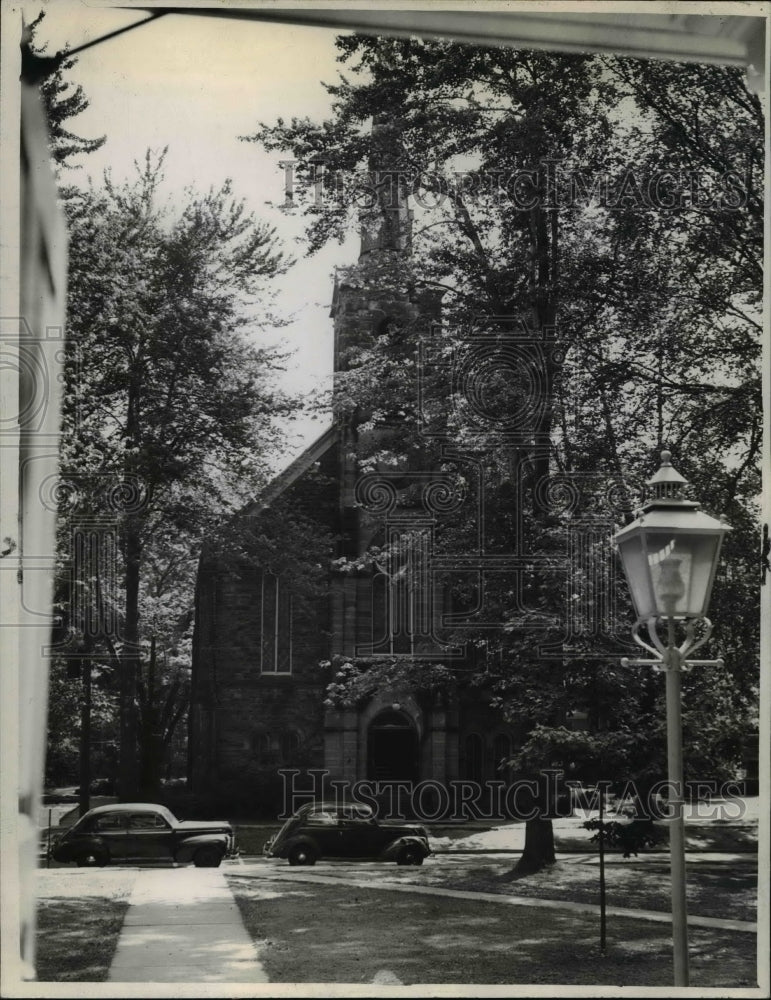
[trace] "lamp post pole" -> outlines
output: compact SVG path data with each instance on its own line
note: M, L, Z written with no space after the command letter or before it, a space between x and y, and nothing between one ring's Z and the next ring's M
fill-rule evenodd
M664 668L666 675L666 700L669 820L671 880L671 901L673 928L674 986L689 986L689 974L685 854L685 841L683 807L683 793L684 789L682 739L681 702L681 657L674 641L674 623L672 618L668 618L668 640Z
M622 665L647 665L666 673L666 710L669 830L670 836L674 985L682 988L689 985L684 818L684 781L681 706L681 677L683 669L698 665L722 665L722 660L694 660L691 654L708 640L713 627L706 616L723 536L731 528L698 510L698 504L681 497L686 482L672 466L670 452L662 451L660 469L648 483L654 494L633 522L617 532L615 536L637 617L632 633L635 642L653 656L653 660L622 658ZM675 626L679 622L685 636L678 646ZM645 625L650 642L639 635ZM665 639L658 631L665 630Z
M634 628L633 637L637 643L654 655L655 659L638 659L622 658L621 665L647 665L666 674L666 706L669 833L674 986L689 986L689 962L686 893L685 841L683 808L684 778L682 740L681 695L681 676L684 667L699 666L723 666L723 660L692 659L688 654L707 641L712 631L711 623L705 618L690 621L686 626L686 639L679 647L676 643L674 618L671 614L650 619L645 623L654 645L650 645L639 636L640 621ZM667 639L666 646L657 635L656 624L666 621ZM694 633L696 620L704 626L704 634L696 640Z

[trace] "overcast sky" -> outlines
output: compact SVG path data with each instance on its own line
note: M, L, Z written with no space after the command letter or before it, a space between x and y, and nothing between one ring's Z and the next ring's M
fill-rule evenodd
M83 52L69 77L83 86L91 107L72 122L73 131L86 137L108 136L101 150L81 158L82 167L66 179L85 184L90 174L97 181L105 168L111 168L117 180L131 175L133 160L143 158L146 149L169 147L165 169L171 196L191 184L203 190L232 177L234 191L258 215L275 226L298 262L281 281L278 307L282 314L295 314L294 323L265 337L286 342L295 353L288 384L305 390L328 385L332 367L332 326L329 314L333 267L354 262L359 244L354 237L344 246L334 245L312 259L303 259L302 221L282 214L284 172L278 165L281 155L265 152L257 144L240 142L237 136L254 133L258 121L273 123L277 117L308 116L315 119L328 116L331 102L321 82L335 82L339 69L332 30L172 14ZM99 8L76 0L37 1L24 6L29 21L43 8L48 12L36 35L38 42L47 41L50 55L67 44L73 48L143 17L143 12ZM323 424L307 422L297 425L303 443L310 443L324 428Z

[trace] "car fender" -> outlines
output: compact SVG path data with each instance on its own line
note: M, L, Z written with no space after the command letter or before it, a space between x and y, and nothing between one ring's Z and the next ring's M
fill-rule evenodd
M310 848L316 855L320 857L322 853L317 842L310 836L305 834L301 834L290 838L284 842L276 853L271 856L286 858L295 846L305 846Z
M425 857L431 853L430 849L422 838L412 835L407 835L397 838L388 845L381 854L381 860L395 860L400 851L406 846L417 846Z
M187 838L178 845L175 854L175 860L179 862L187 862L191 861L197 849L202 846L217 846L222 848L223 854L227 853L229 839L226 834L199 834Z
M98 836L85 836L70 840L65 836L57 843L52 845L51 856L54 860L62 863L71 862L82 854L90 852L98 852L110 856L109 847L105 839Z

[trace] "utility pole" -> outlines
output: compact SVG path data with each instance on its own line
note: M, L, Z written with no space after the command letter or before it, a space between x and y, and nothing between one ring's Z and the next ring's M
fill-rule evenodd
M91 759L91 719L92 697L92 661L89 654L84 654L80 660L82 687L80 733L79 760L79 775L80 779L79 798L79 813L81 817L90 809Z

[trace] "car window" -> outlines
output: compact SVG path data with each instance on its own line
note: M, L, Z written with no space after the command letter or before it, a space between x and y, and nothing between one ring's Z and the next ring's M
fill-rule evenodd
M370 822L373 816L372 810L365 806L358 807L354 806L340 810L340 818L348 822L357 822L359 823Z
M169 828L167 823L163 817L155 813L143 813L139 814L131 814L129 817L129 828L132 830L165 830Z
M309 814L306 821L310 825L330 825L337 822L337 817L331 812L324 810L316 810Z
M92 824L92 829L100 831L118 831L124 829L125 814L117 813L109 813L95 817Z

